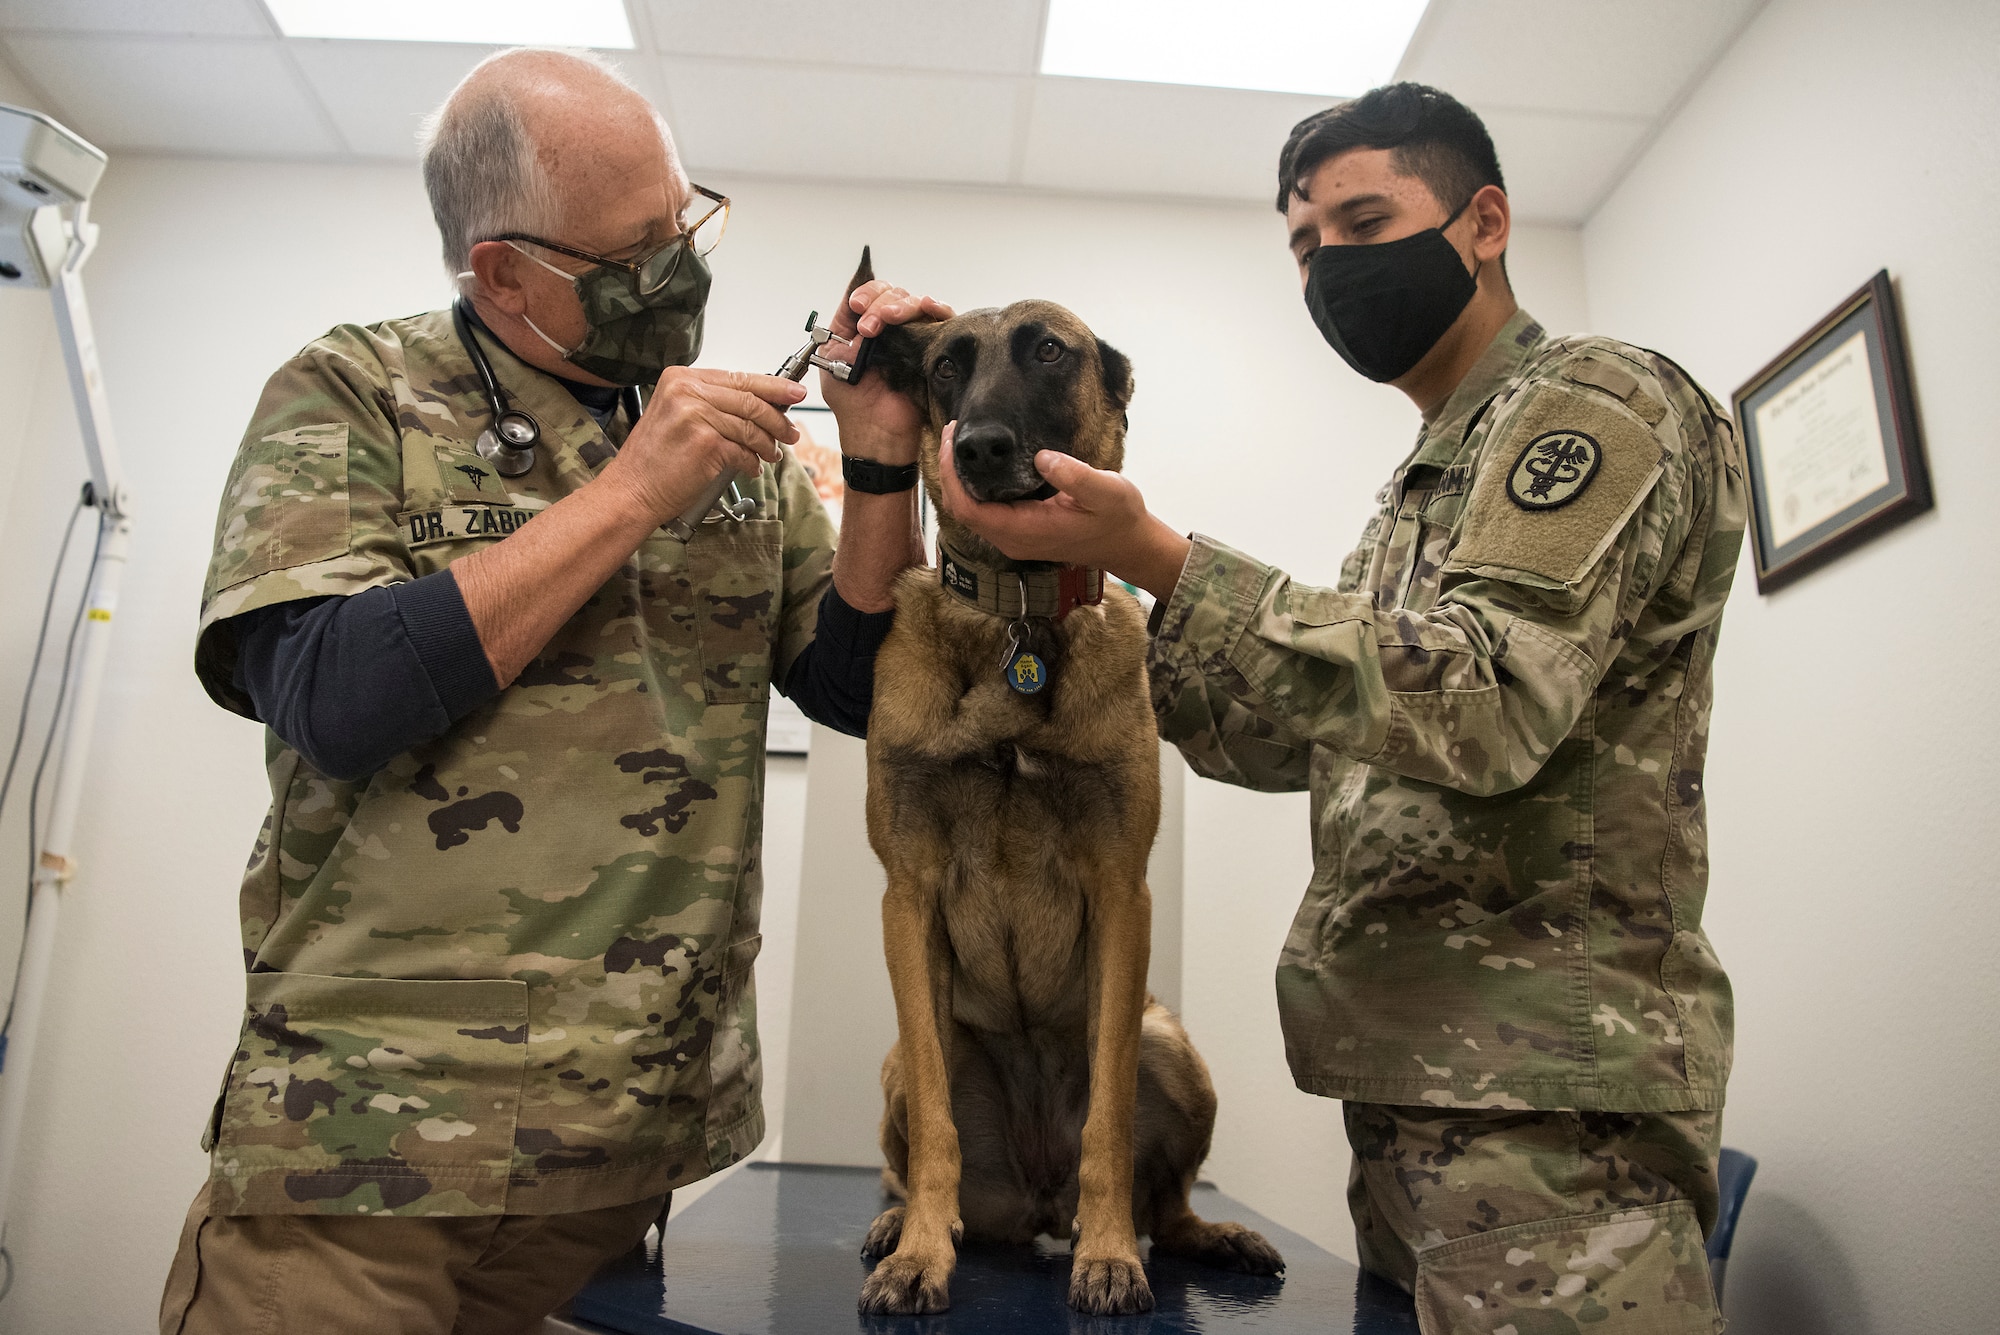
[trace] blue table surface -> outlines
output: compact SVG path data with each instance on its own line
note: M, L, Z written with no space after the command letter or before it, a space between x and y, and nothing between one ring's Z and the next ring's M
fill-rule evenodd
M1208 1219L1235 1219L1259 1230L1286 1256L1287 1270L1282 1279L1223 1272L1170 1257L1148 1258L1146 1268L1157 1305L1152 1313L1120 1318L1093 1318L1071 1311L1066 1301L1069 1266L1068 1244L1042 1239L1029 1248L966 1244L951 1284L951 1311L931 1317L861 1317L854 1304L870 1265L859 1254L867 1229L884 1204L878 1171L853 1167L753 1164L670 1220L663 1238L604 1271L572 1304L575 1319L620 1335L826 1335L850 1331L870 1335L1178 1335L1182 1332L1355 1332L1359 1335L1416 1335L1408 1297L1359 1275L1355 1267L1204 1185L1196 1187L1194 1209Z

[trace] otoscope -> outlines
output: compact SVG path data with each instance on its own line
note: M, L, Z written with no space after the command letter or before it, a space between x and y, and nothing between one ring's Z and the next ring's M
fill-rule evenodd
M853 383L866 371L873 338L841 339L830 328L818 325L816 310L810 313L804 327L809 337L804 345L784 360L774 375L798 383L810 368L818 367L845 383ZM755 517L762 505L756 498L742 495L739 475L732 470L717 477L693 505L664 526L669 534L684 543L693 539L695 527L717 509L727 519L740 521ZM820 349L831 340L845 343L853 349L852 361L844 362L822 356ZM862 270L869 269L869 252L864 246Z

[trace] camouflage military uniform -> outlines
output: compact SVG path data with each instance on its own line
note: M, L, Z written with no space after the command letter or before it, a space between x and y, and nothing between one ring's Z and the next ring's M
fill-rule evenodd
M214 1213L543 1214L610 1207L663 1193L743 1158L763 1134L750 966L757 951L766 689L809 642L835 535L805 473L789 459L754 485L768 519L704 525L690 545L659 533L568 621L512 685L443 734L354 783L324 777L274 734L266 737L273 803L240 894L249 1008L208 1136ZM272 378L232 472L221 508L196 657L203 682L221 704L250 712L233 682L233 616L268 604L413 580L504 537L592 479L615 444L557 382L487 345L512 398L539 421L543 439L531 473L503 480L470 448L490 414L448 313L342 328L314 342Z
M1638 1113L1683 1122L1674 1200L1638 1201L1664 1254L1685 1252L1713 1198L1712 1141L1731 1056L1731 991L1699 924L1707 873L1702 777L1717 630L1741 543L1746 501L1739 445L1726 415L1668 359L1603 338L1549 340L1526 313L1517 314L1423 430L1333 589L1307 587L1241 553L1198 537L1154 641L1150 668L1160 729L1202 774L1258 789L1311 791L1316 870L1278 964L1277 986L1290 1066L1302 1090L1393 1110L1454 1109L1465 1135L1485 1135L1480 1109ZM1455 1236L1443 1219L1411 1216L1418 1255ZM1458 1209L1492 1240L1512 1221ZM1582 1227L1559 1243L1587 1253ZM1550 1294L1573 1311L1586 1294Z

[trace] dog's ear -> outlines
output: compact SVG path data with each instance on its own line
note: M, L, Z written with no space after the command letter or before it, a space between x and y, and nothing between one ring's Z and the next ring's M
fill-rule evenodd
M869 357L869 367L878 371L891 388L912 398L921 407L927 408L926 381L923 371L923 359L928 343L928 331L936 321L919 321L909 325L887 327L873 339ZM843 294L843 308L855 290L875 277L870 246L864 246L859 263Z
M888 325L874 338L869 363L870 369L878 371L890 388L909 397L922 408L929 409L928 383L923 366L932 338L943 322L932 320L919 320L900 325Z
M864 245L858 266L843 294L843 310L847 300L858 287L874 279L870 246Z
M1128 407L1134 387L1131 363L1127 357L1102 339L1098 339L1097 344L1103 388L1113 409L1122 412Z

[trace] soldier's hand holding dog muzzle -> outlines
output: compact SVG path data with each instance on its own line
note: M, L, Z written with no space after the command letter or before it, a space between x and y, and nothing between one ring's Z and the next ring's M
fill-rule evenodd
M782 460L779 444L796 442L798 432L782 411L804 398L805 390L796 383L772 376L733 371L672 367L665 370L642 417L603 474L603 480L615 479L657 523L680 513L718 477L731 471L754 476L764 464Z
M1044 500L999 503L975 501L964 489L952 458L956 422L947 425L941 440L939 478L946 510L1012 559L1049 561L1100 568L1143 588L1163 602L1171 596L1192 544L1151 513L1137 487L1121 473L1099 470L1059 451L1041 450L1034 458L1035 469L1058 493Z

